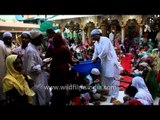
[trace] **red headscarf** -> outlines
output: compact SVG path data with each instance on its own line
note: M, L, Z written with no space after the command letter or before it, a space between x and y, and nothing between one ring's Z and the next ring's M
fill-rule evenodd
M60 34L56 33L55 34L53 38L53 45L54 47L58 47L62 45L66 45L66 42L65 41Z
M81 101L80 97L75 97L73 100L73 101L75 104L76 105L81 105Z
M135 99L129 101L129 105L143 105L141 102Z

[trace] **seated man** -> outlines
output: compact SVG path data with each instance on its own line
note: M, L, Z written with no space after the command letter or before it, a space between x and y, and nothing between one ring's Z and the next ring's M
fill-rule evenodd
M103 95L107 95L108 93L108 89L104 88L105 87L101 85L100 82L100 71L96 68L94 68L92 69L90 74L86 76L86 79L89 80L89 84L91 89L91 97L94 101L95 100L105 101L106 99L107 98L103 97Z

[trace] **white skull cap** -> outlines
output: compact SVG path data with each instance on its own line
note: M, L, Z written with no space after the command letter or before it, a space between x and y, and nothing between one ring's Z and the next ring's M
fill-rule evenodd
M91 70L91 74L96 75L100 75L100 71L96 68L94 68Z

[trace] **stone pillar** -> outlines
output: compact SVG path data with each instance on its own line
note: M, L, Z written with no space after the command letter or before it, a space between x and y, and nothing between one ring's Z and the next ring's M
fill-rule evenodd
M65 28L63 26L61 29L61 34L63 39L66 39L64 35L64 32Z
M139 26L139 36L140 38L143 34L143 24L139 24L140 28Z
M91 26L88 26L87 37L88 35L88 42L91 43L91 33L90 35L91 31Z
M99 28L100 27L99 24L99 18L100 17L96 16L95 28Z
M121 28L121 41L123 44L125 37L125 26L122 21Z
M96 24L90 21L90 22L86 24L88 24L87 28L88 26L87 32L88 42L91 43L92 41L91 35L91 31L95 28L95 25L93 24Z
M82 29L82 41L83 45L86 39L85 34L85 33L84 29Z

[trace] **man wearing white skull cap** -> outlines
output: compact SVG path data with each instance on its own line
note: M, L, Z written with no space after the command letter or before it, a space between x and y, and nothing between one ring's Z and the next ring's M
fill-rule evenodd
M5 95L3 91L2 79L3 79L6 73L6 67L5 60L8 55L12 53L11 52L12 47L14 47L12 44L12 34L9 32L4 32L2 38L3 36L3 40L0 40L0 105L3 104L3 103L5 99Z
M103 97L104 93L105 95L108 94L108 89L104 88L105 87L101 85L100 80L100 74L101 74L99 70L100 69L94 68L93 67L89 75L86 76L86 78L89 82L89 84L91 87L91 97L95 100L101 99L103 101L107 100Z
M12 34L9 32L4 32L3 35L3 39L4 43L7 47L11 47L12 45Z
M143 62L139 64L140 66L147 67L148 65L148 63L144 62Z
M13 37L11 32L7 32L9 31L3 33L3 41L6 47L7 55L7 56L12 53L11 50L12 52L12 48L13 50L16 46L13 42L12 36Z
M102 60L101 61L101 77L102 85L107 86L109 89L109 96L110 94L113 99L112 100L118 97L119 89L120 88L116 86L119 86L119 81L114 80L117 78L119 78L120 70L118 60L118 58L114 49L113 45L108 37L101 36L101 31L100 33L99 29L95 29L91 31L91 33L92 39L96 41L94 45L95 45L94 51L92 59L93 63L94 62L98 59Z
M91 32L91 36L99 34L100 36L102 33L100 29L93 29Z
M100 73L99 69L95 68L92 68L92 69L89 75L86 76L86 77L89 81L90 86L93 82L94 84L94 80L99 79L100 79L99 76L100 78Z
M32 39L34 39L39 36L42 35L42 32L38 30L34 30L30 31L31 40Z
M29 46L25 49L24 60L24 68L25 74L26 74L30 75L34 82L34 91L37 95L34 101L34 104L37 105L47 105L50 100L50 93L49 89L46 89L43 87L48 86L48 75L43 68L43 61L41 57L40 56L40 49L39 51L38 46L40 46L42 44L43 36L41 32L37 30L32 30L31 32L30 30L31 38L31 42L27 45Z
M91 74L96 75L100 75L100 71L96 68L94 68L91 70Z
M30 36L30 32L28 31L26 31L22 33L20 37L22 38L20 39L21 45L13 49L12 52L14 54L16 54L20 56L22 60L22 62L24 62L24 58L25 50L29 43L31 39Z
M11 33L7 31L8 32L4 32L3 34L3 38L6 37L12 37L12 34Z

